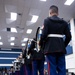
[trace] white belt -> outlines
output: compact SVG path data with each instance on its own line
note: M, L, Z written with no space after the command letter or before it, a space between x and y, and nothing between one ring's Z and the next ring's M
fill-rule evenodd
M64 36L65 35L55 34L49 34L48 37L56 37L63 38Z

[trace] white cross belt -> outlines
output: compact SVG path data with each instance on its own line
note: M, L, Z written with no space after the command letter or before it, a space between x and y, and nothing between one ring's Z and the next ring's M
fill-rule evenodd
M56 37L63 38L64 36L65 35L55 34L49 34L48 37Z

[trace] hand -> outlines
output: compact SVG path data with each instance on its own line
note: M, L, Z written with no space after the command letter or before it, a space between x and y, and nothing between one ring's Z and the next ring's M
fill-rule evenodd
M39 41L37 41L38 46L39 45Z

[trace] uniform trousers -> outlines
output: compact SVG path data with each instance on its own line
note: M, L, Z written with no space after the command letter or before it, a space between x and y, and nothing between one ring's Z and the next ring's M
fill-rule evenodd
M38 71L39 73L39 75L44 75L44 60L34 60L32 64L33 70L33 75L38 75Z
M65 58L65 54L53 53L55 54L49 54L45 56L47 57L49 64L50 62L50 68L49 75L66 75L66 71Z
M27 66L26 64L27 75L33 75L32 72L32 64L28 64Z

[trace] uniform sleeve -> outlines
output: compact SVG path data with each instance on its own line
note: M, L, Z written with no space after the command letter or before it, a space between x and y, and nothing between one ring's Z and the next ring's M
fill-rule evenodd
M44 21L44 27L42 31L42 34L41 39L39 44L42 45L43 44L43 40L44 42L48 35L48 20L46 18Z
M22 51L22 57L25 58L26 58L26 48L23 53Z
M28 54L32 53L34 48L35 48L35 43L36 42L32 41L30 46L29 49Z
M67 23L64 24L66 24L64 32L65 36L65 42L64 40L65 46L66 48L71 39L71 35L70 30Z

